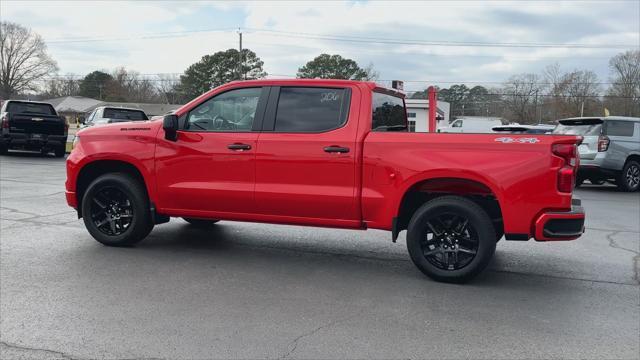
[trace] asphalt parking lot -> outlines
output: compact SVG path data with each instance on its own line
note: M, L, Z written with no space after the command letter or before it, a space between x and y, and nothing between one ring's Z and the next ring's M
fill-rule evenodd
M94 241L64 199L65 161L23 153L0 157L0 359L99 358L505 358L638 358L640 350L640 194L619 193L612 187L584 187L577 191L588 214L586 235L573 242L545 243L500 241L491 268L469 285L450 285L433 282L422 275L408 259L403 234L395 245L385 231L353 231L225 222L208 231L196 230L180 219L156 227L149 237L135 248L108 248Z

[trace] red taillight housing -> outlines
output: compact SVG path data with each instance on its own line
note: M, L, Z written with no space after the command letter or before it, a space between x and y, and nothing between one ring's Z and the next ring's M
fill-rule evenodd
M562 192L571 193L575 185L576 172L579 165L579 161L577 147L575 144L554 144L552 148L553 154L564 159L564 164L558 171L557 185L558 191Z
M598 139L598 152L603 152L607 151L609 146L610 140L608 137L609 136L601 135L600 135Z

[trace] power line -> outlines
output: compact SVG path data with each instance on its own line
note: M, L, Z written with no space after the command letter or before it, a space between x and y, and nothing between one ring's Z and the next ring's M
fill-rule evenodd
M639 44L595 44L526 42L487 42L465 41L437 40L407 39L361 36L351 36L313 33L281 31L261 28L247 28L247 30L265 35L298 38L359 43L370 43L400 45L421 45L455 47L495 47L518 48L558 48L581 49L622 49L637 48ZM217 28L213 29L201 29L170 32L150 33L113 38L101 36L95 37L78 37L56 38L46 41L50 44L113 41L140 40L187 36L196 33L230 32L236 29L230 28Z
M267 29L248 28L247 30L275 36L280 36L298 38L304 38L324 40L354 42L405 45L453 46L462 47L504 47L527 48L573 48L596 49L625 49L639 47L638 44L571 44L547 43L483 42L461 41L435 41L412 39L383 38L359 36L348 36L292 32L271 30Z

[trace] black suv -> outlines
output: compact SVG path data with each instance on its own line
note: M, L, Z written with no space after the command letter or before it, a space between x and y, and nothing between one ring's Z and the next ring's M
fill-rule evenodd
M51 104L39 102L7 100L3 105L0 111L0 125L1 129L0 146L0 154L6 154L9 149L15 149L34 150L46 153L53 151L57 157L63 157L66 152L66 145L68 130L68 124L65 118L58 115Z

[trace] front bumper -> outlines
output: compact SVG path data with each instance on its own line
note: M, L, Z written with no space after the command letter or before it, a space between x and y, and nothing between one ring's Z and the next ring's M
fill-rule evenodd
M585 230L584 224L585 218L585 213L583 208L579 199L572 200L572 207L570 211L566 212L546 212L540 215L535 222L534 237L536 241L555 241L574 240L581 236Z

